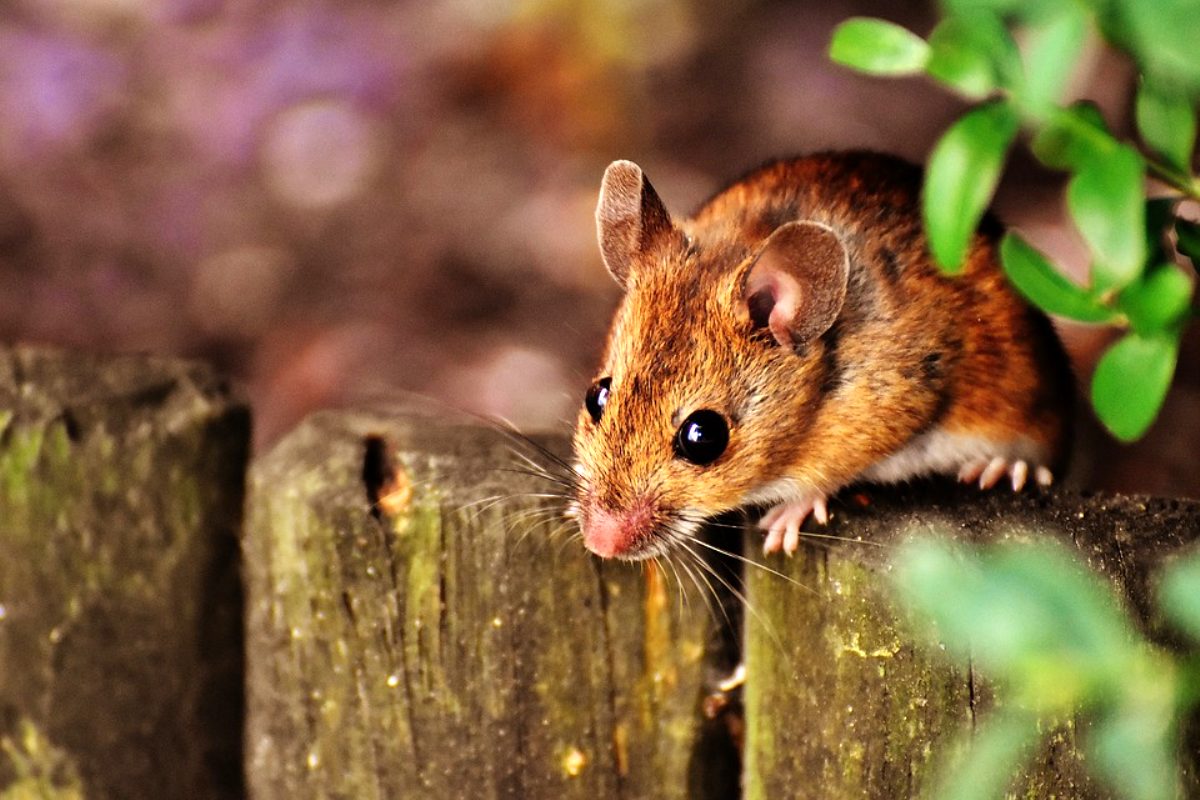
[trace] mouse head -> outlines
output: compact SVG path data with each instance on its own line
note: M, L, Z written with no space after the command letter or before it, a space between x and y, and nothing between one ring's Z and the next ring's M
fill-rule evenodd
M768 232L734 219L675 223L638 166L618 160L605 173L596 214L600 248L605 265L625 293L611 328L603 363L581 409L574 438L579 486L575 507L587 547L600 556L636 559L657 555L688 538L702 519L749 502L767 500L786 478L785 466L800 462L809 420L821 401L824 370L819 339L830 330L846 301L848 254L835 231L811 221L788 222Z

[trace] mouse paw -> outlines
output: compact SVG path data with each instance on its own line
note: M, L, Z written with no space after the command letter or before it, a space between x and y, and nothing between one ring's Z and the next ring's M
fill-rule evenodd
M781 550L790 556L798 549L800 538L800 528L810 513L818 523L825 524L828 520L827 498L823 494L812 497L775 506L765 513L759 523L759 527L767 531L763 546L763 552L768 555Z
M966 463L959 469L958 480L964 483L977 483L981 489L989 489L996 485L1002 477L1008 476L1014 491L1021 491L1030 476L1030 464L1024 460L1010 460L1000 456L989 458L979 458ZM1039 465L1033 468L1032 475L1037 484L1044 487L1051 485L1054 479L1052 472L1045 466Z

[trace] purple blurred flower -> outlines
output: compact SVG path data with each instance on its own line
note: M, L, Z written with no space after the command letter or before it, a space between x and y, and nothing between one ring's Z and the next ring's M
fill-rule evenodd
M296 5L279 8L273 18L229 21L215 26L168 29L158 38L156 53L174 114L188 135L205 152L220 161L243 165L253 159L263 123L287 106L317 97L336 97L369 112L388 109L399 99L407 69L406 48L394 28L380 25L376 15Z
M57 149L76 146L84 142L127 101L128 69L115 55L60 32L55 35L10 28L0 28L0 107L6 112L0 116L0 147L6 160L10 163L36 159Z

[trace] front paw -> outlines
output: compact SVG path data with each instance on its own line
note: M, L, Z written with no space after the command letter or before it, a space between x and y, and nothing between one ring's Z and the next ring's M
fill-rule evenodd
M998 456L990 459L986 458L975 459L964 464L958 474L958 481L965 483L977 483L981 489L991 489L1002 477L1009 476L1013 491L1019 491L1025 486L1030 474L1030 465L1024 460L1011 460ZM1048 487L1055 479L1049 468L1039 465L1033 469L1033 479L1039 486Z
M759 527L767 531L763 546L763 552L768 555L783 550L789 557L798 549L800 538L800 528L810 513L819 524L826 524L828 520L827 497L823 495L817 495L812 497L775 506L765 513L759 523Z

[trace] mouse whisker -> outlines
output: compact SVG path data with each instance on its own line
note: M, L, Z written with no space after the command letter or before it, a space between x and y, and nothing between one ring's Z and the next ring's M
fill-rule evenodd
M684 584L681 577L674 559L668 554L661 555L652 557L651 561L659 574L663 577L664 581L667 580L667 568L669 568L676 584L679 612L683 613L685 606Z
M781 647L782 643L775 628L770 622L749 600L743 591L737 587L697 553L692 549L691 545L700 541L692 537L689 541L679 543L680 547L691 553L695 563L732 594L763 628L767 635L776 645Z
M532 460L526 455L511 449L509 453L515 457L515 461L503 467L498 467L493 470L499 472L511 471L574 487L578 485L578 475L572 471L553 471L545 465Z
M514 548L522 543L533 534L540 532L546 532L547 538L553 538L569 527L569 521L562 518L555 508L545 507L526 509L508 519L511 523L521 524L524 528L513 544Z
M800 537L815 540L838 541L886 549L894 548L896 544L885 542L878 542L859 537L845 536L834 534L800 530ZM703 524L705 528L736 531L743 531L747 528L741 524L722 522L709 518L699 518L694 521ZM754 525L749 526L753 529Z
M721 620L717 620L717 612L723 618L724 626L730 628L736 627L736 623L730 615L726 604L722 599L721 595L707 574L711 571L704 568L708 565L703 563L703 557L685 546L679 551L693 563L689 566L685 560L683 563L705 602L712 619L719 624Z
M582 534L577 532L573 532L560 542L555 553L555 558L560 558L564 550L569 546L575 545L577 540L580 547L582 545Z
M816 590L785 574L762 563L708 542L698 537L692 536L689 541L694 544L698 545L719 554L772 575L813 594L819 594Z
M546 473L519 467L498 467L492 471L526 476L561 487L566 490L574 490L578 488L576 484L556 476Z
M502 494L499 494L490 496L468 506L459 507L456 511L470 511L470 514L466 521L468 525L474 525L489 511L499 505L514 498L514 495Z
M509 439L516 446L530 449L548 460L568 473L574 473L573 467L567 460L527 435L522 433L509 423L499 423L493 422L494 427ZM522 451L514 447L513 452L523 455Z
M553 462L549 465L533 460L529 455L510 446L509 452L520 461L522 465L545 477L575 484L578 484L578 476L574 469L557 462ZM550 471L552 467L556 468L554 472Z
M711 587L706 594L705 588L701 583L693 567L689 564L685 553L685 557L678 559L672 558L673 561L677 561L679 568L687 575L693 586L699 594L701 600L706 606L709 605L708 598L712 592Z

